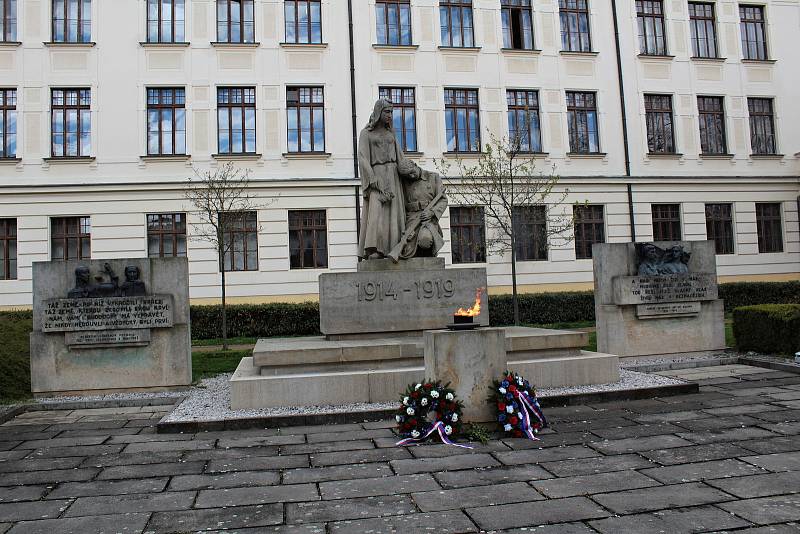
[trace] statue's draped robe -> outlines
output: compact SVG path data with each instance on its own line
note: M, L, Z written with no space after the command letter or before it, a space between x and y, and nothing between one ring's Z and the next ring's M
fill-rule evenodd
M418 180L404 179L404 190L407 219L406 220L406 230L414 228L414 235L405 243L400 258L407 259L418 255L417 239L421 228L428 228L433 238L432 248L425 255L435 257L444 244L443 234L439 222L447 206L447 200L444 195L432 206L428 210L432 216L430 220L422 222L421 217L422 213L439 194L443 192L443 185L440 176L436 173L421 171L422 177Z
M358 159L361 176L364 204L362 209L361 230L359 237L358 256L363 257L375 252L385 255L401 240L405 227L405 203L403 191L397 167L404 158L393 132L384 128L376 128L372 131L366 128L361 131L359 139ZM378 189L395 194L394 198L385 203L381 202Z

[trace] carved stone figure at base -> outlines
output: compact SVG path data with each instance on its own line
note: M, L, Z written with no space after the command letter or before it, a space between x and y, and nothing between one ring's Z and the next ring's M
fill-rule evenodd
M69 290L67 297L70 298L89 298L91 288L90 281L90 271L88 267L82 266L78 266L75 270L75 287Z
M120 288L121 296L146 296L146 290L144 282L140 280L140 271L138 267L134 266L127 266L125 269L125 274L126 280Z

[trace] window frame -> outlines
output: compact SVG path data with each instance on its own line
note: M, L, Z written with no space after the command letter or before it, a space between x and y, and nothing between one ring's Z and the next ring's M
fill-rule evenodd
M187 214L182 212L171 212L167 213L149 213L145 215L145 219L147 239L147 253L149 258L180 257L188 257L188 251ZM172 235L172 250L169 252L165 251L164 240L165 235ZM151 238L157 237L159 245L158 255L154 255L151 251ZM180 253L178 244L180 236L183 236L183 254ZM165 229L165 219L171 219L171 229ZM155 230L150 225L156 221L159 227ZM177 220L179 215L182 220L179 225Z
M255 33L255 4L254 0L218 0L214 3L216 22L216 43L239 44L256 44ZM233 40L232 36L233 32L232 30L236 24L231 19L232 8L231 7L233 2L238 2L240 6L239 15L239 40ZM245 16L247 10L247 6L250 6L250 11L253 15L252 24L252 35L247 36L246 31L248 23ZM223 3L228 7L225 11L226 16L226 20L220 20L220 4ZM225 39L222 38L221 29L225 27Z
M475 26L474 7L473 0L439 0L439 7L441 46L445 48L475 48ZM456 32L453 23L453 14L456 9L459 13L458 32ZM465 24L465 19L464 15L468 13L469 24ZM454 35L458 35L460 39L454 39Z
M732 202L719 202L717 203L705 203L704 210L706 226L706 238L715 242L715 255L732 255L736 253L734 214L734 207ZM719 213L709 213L713 210Z
M412 46L413 40L413 33L412 10L410 0L376 0L375 5L376 27L376 44L383 46ZM397 14L397 24L396 29L397 43L392 43L392 34L390 22L390 6L395 6ZM403 6L405 6L408 14L407 25L403 23ZM379 5L383 5L383 20L381 21L379 10ZM381 41L381 27L384 27L385 42ZM403 27L407 27L407 33L403 32ZM408 39L403 39L406 34Z
M777 155L777 135L774 108L774 98L768 97L749 97L747 98L750 133L751 155L761 156ZM769 107L768 111L759 110L754 112L755 103L765 104ZM761 136L767 139L762 143L757 139ZM760 146L766 146L766 150L760 150ZM761 133L757 133L760 129Z
M452 206L449 208L450 220L451 257L453 264L487 263L486 246L485 212L483 206ZM462 221L462 214L469 214L475 216ZM469 239L464 243L464 235ZM458 217L454 217L454 213L458 213Z
M671 94L644 93L645 118L645 122L649 154L676 154L675 132L673 98ZM658 133L663 140L663 148L659 149L657 142ZM654 107L654 104L659 103L667 102L669 106Z
M50 261L91 260L91 216L62 216L60 217L50 217ZM54 249L54 245L59 240L63 240L64 257L55 258ZM77 257L68 257L69 245L69 239L77 239L76 247L77 253ZM69 233L69 225L70 221L77 221L76 227L78 232L74 234ZM85 254L85 246L88 245L88 254ZM61 223L60 228L56 228L56 223ZM56 233L62 230L64 233Z
M582 204L573 206L574 232L574 236L576 260L592 259L592 245L595 243L606 243L605 210L604 204Z
M723 96L709 95L697 95L699 132L701 147L701 155L716 156L728 156L727 130L725 110L725 100ZM720 139L715 140L713 147L709 145L709 126L719 127L721 129L715 133L719 135ZM719 109L705 109L705 105L712 102L719 102ZM716 151L708 150L713 148L720 148ZM701 109L701 101L703 104L703 109Z
M288 210L289 255L290 265L290 270L299 269L327 269L329 264L329 248L327 226L327 214L325 209L300 209L296 210ZM312 260L312 265L305 265L306 240L304 240L310 232ZM314 217L321 214L322 222L316 221L306 226L303 214L311 211L312 222ZM319 259L317 252L323 248L318 246L318 240L320 232L324 235L324 258ZM292 248L292 232L297 232L297 240L299 244L296 255Z
M393 127L399 143L405 153L418 153L419 146L418 139L416 103L416 94L415 87L395 86L380 86L378 96L391 102L393 107ZM408 112L412 116L411 120L413 127L413 149L409 149L407 141L409 131L406 127L406 120ZM400 92L401 100L399 103L391 97L396 92ZM410 91L411 97L411 101L406 100L407 91ZM401 119L397 120L399 110ZM398 131L398 123L401 125Z
M762 4L739 4L740 34L740 41L742 48L742 59L750 61L769 61L769 51L767 30L766 6ZM748 28L755 27L756 33L754 40L750 40ZM749 11L760 14L760 18L752 18L745 15ZM755 47L755 55L751 56L751 45ZM758 41L758 31L760 28L761 39Z
M512 225L515 235L516 250L515 257L517 261L547 261L549 257L549 245L547 237L547 207L540 204L535 205L521 205L512 207Z
M258 143L258 132L256 98L256 86L217 86L216 110L217 122L217 153L221 155L257 155ZM242 151L234 151L233 132L235 131L233 121L234 109L241 109ZM220 113L223 109L227 110L227 117L228 151L222 151L220 132L224 131L220 128ZM247 133L247 110L252 110L253 120L252 150L248 150ZM223 97L224 91L228 91L227 102L219 102ZM234 101L238 92L242 92L238 102ZM252 96L252 101L248 102L249 96Z
M542 127L541 123L539 89L506 89L507 121L509 136L509 141L513 142L517 136L515 132L519 130L520 120L525 121L525 115L529 116L527 122L527 144L528 150L524 149L521 141L518 153L529 154L543 154L542 139ZM524 104L520 104L519 97L524 95ZM531 115L536 120L530 120ZM534 135L533 129L534 125L536 130Z
M50 112L51 118L50 122L51 158L82 158L91 157L92 142L91 137L92 133L91 124L92 120L91 113L91 88L83 87L71 87L67 88L51 87ZM68 154L68 119L66 114L71 111L75 111L76 121L76 154ZM61 120L63 141L62 146L62 154L55 154L55 141L56 133L53 127L58 114L62 115ZM86 133L83 129L83 111L88 114L89 124ZM67 104L70 92L76 92L76 104ZM63 104L55 104L56 92L62 92ZM82 140L84 132L87 136L88 148L84 151L85 146ZM83 104L84 91L88 97Z
M0 88L0 125L0 159L17 159L17 127L18 123L17 100L17 88ZM8 153L9 139L13 139L14 148L13 153ZM8 125L13 122L14 127L12 132ZM13 117L13 121L9 121L9 117Z
M662 0L635 0L635 5L637 16L637 22L639 42L639 49L640 55L655 56L668 56L668 51L667 26L666 28L664 6ZM658 14L654 12L656 5L660 11ZM651 37L652 39L652 51L650 45ZM652 22L650 24L648 32L648 21ZM650 12L646 12L649 6Z
M716 17L715 4L712 2L688 2L689 21L690 29L690 40L692 47L693 58L710 59L714 59L719 58L719 50L716 27ZM702 40L705 44L702 51L700 46L701 40L698 31L702 26L704 37ZM710 15L707 13L697 14L697 8L701 6L704 11L710 10ZM709 36L709 27L712 33ZM713 46L713 52L709 49Z
M591 91L579 91L565 90L567 113L568 132L570 147L570 154L601 154L599 116L597 102L597 92ZM593 112L595 125L594 136L592 140L592 131L589 126L590 122L589 117ZM580 150L581 146L580 140L583 133L586 133L586 144L587 150ZM592 106L586 105L586 97L592 96ZM583 104L578 105L578 96L582 96ZM592 150L592 141L594 141L597 150ZM579 118L585 115L585 121Z
M51 42L56 43L80 43L87 44L92 42L92 4L91 0L63 0L63 40L57 39L57 30L58 20L56 17L56 2L59 0L51 0L50 4L51 8ZM69 6L70 2L75 2L77 6L77 13L76 18L77 24L76 37L74 41L69 38ZM88 3L89 10L88 17L83 13L85 3ZM88 34L84 34L87 30L88 24Z
M682 241L682 228L681 207L681 203L653 203L651 206L651 216L654 241Z
M218 266L226 272L259 271L259 259L258 235L259 231L258 214L256 210L219 212L218 216L223 230L222 264ZM243 259L243 269L236 268L235 264L236 252L235 248L236 236L241 234L243 247L241 251ZM223 218L229 216L239 219L233 222L242 224L240 228L228 227L229 222L222 222ZM248 238L251 234L255 235L255 249L251 251L248 245ZM254 254L255 265L251 268L248 253ZM248 226L251 222L253 226ZM230 268L227 267L229 261Z
M162 43L186 43L186 0L147 0L145 5L146 15L146 42L155 44ZM164 39L162 33L164 27L163 12L163 6L165 2L171 4L171 16L169 20L170 24L171 35L171 39ZM183 18L179 20L176 15L176 5L183 4ZM157 12L155 20L151 18L150 7L151 1L156 4ZM156 39L151 39L150 28L151 24L156 24ZM182 39L177 39L177 31L180 27Z
M0 18L2 21L2 31L0 31L0 42L14 43L18 42L18 16L19 0L5 0L0 0ZM13 1L13 11L12 8L12 1Z
M536 50L535 45L533 5L532 0L501 0L501 20L503 39L503 48L509 50ZM520 20L519 29L522 35L519 38L521 46L517 47L514 44L516 35L513 22L515 11L517 14L517 20ZM523 15L526 11L528 15L527 19L528 27L523 27L525 23ZM529 40L528 46L526 46L526 36Z
M589 0L559 0L559 16L561 40L561 51L565 52L580 53L592 53L591 21L589 5L588 4ZM585 20L586 31L580 31L581 20ZM574 48L572 35L577 36L577 42ZM575 24L574 32L570 24L574 18Z
M18 224L16 218L0 218L0 281L7 280L14 280L18 279L18 256L19 252L18 245ZM13 243L13 260L12 257L12 241Z
M292 154L326 154L326 149L325 100L325 88L321 85L291 85L286 87L287 139L287 153ZM304 150L302 142L301 113L302 109L309 109L309 139L311 146L311 150ZM314 115L314 110L321 110L322 116L322 147L318 148L315 138ZM288 132L296 130L289 128L289 113L296 113L297 150L292 150L289 140L290 136ZM309 102L302 102L302 98L301 91L308 91L309 98ZM289 98L290 91L297 91L297 99L290 101ZM320 90L321 100L318 102L314 102L316 90Z
M146 87L147 142L147 156L155 156L186 155L186 124L185 87ZM158 138L158 149L155 153L151 151L150 142L150 115L151 111L157 111L159 116L156 134ZM163 130L164 120L164 114L166 110L171 111L171 142L172 150L165 153L163 145L165 131ZM178 110L183 110L183 130L178 130ZM162 103L161 100L167 92L172 92L171 103ZM180 137L182 131L183 152L178 152L177 143ZM151 103L151 91L158 93L158 103ZM178 95L181 94L180 102L178 102Z
M782 202L755 202L755 209L758 243L758 250L759 254L770 253L784 253L784 246L782 216ZM766 208L774 208L777 213L766 213L762 210Z
M445 113L445 128L447 147L447 153L454 154L465 154L478 153L482 152L479 88L466 88L444 87ZM461 138L458 127L458 113L462 109L465 113L465 122L466 150L459 149ZM472 111L476 112L474 116L476 121L475 128L477 135L473 138L473 129L471 125ZM454 148L451 150L448 132L453 132ZM459 92L463 92L464 97L463 104L458 104ZM474 96L474 103L470 103L470 96ZM473 141L478 143L473 146Z
M322 4L321 0L284 0L283 5L284 27L284 42L288 44L295 44L299 45L308 44L323 44ZM301 40L301 34L300 30L302 25L299 14L301 4L305 4L307 21L306 26L306 30L307 40ZM290 5L293 6L293 20L292 24L294 32L294 38L290 39L289 32L290 22L287 14ZM315 23L311 14L313 5L317 5L319 16L319 22ZM313 29L317 23L319 27L319 37L315 40Z

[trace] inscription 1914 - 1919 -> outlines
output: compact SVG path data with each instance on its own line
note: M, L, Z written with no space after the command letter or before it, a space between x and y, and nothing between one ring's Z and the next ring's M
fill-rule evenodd
M397 286L391 281L359 281L354 283L357 294L357 300L367 302L389 300L397 300L406 295L413 299L419 300L451 298L455 295L455 285L452 279L446 278L435 278L437 279L415 280L407 286Z

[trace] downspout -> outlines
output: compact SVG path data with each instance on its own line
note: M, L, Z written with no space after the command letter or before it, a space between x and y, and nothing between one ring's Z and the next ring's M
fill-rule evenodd
M620 46L619 27L616 4L616 0L611 0L612 13L614 29L614 36L616 57L619 95L620 99L622 127L624 156L625 160L625 174L626 178L631 178L631 173L626 108L622 64ZM626 184L627 189L630 226L632 243L636 241L636 237L634 213L632 185L629 180Z
M348 0L347 4L348 12L350 79L351 106L352 116L352 136L353 166L354 178L359 179L359 175L358 152L356 98L355 79L354 44L354 32L353 17L352 0ZM356 228L358 236L360 233L360 186L356 184L355 189Z

